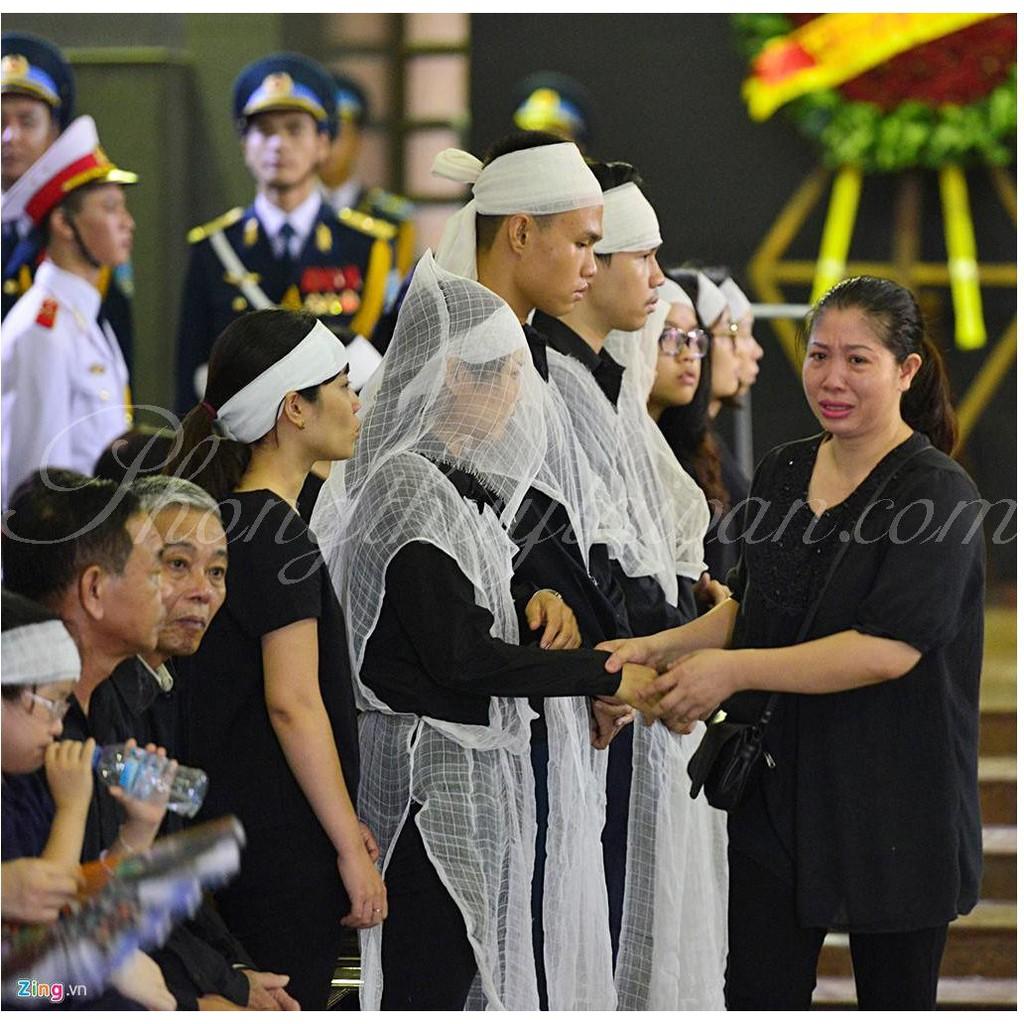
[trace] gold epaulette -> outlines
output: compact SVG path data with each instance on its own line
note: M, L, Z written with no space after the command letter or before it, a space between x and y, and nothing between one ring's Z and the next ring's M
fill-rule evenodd
M237 222L244 212L244 207L236 207L207 223L193 228L187 234L187 244L195 244L224 229Z
M338 212L338 219L344 224L380 240L391 241L396 233L396 227L388 222L368 215L349 208L345 208Z
M414 205L408 198L395 193L389 192L379 187L374 187L369 190L365 201L372 215L380 216L391 221L404 221L410 219L414 212Z

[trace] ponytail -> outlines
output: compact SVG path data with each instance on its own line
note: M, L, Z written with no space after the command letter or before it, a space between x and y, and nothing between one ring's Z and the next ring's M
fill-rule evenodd
M925 338L922 345L922 365L915 376L912 384L901 400L901 415L908 425L926 435L934 447L947 454L952 453L958 438L958 426L945 363L939 348L929 339Z
M181 457L167 470L167 474L184 478L200 486L219 502L235 489L243 476L251 457L251 445L230 440L219 435L214 428L214 408L204 400L187 413L181 425Z

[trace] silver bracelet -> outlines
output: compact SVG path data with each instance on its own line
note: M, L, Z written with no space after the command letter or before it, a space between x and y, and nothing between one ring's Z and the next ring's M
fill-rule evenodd
M543 588L537 591L534 596L540 593L548 593L554 596L558 600L564 602L562 595L558 592L551 588Z

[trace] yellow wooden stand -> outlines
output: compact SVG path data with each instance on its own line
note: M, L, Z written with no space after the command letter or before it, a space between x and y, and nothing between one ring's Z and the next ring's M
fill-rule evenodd
M946 167L938 171L948 257L947 263L925 262L920 259L921 172L907 172L899 179L891 258L888 262L850 261L848 256L860 195L861 173L853 168L840 168L835 175L818 261L786 259L786 251L824 195L833 173L820 166L800 185L778 215L748 265L748 274L759 301L775 304L787 302L782 287L799 284L810 288L812 301L845 276L868 275L891 278L914 291L922 287L950 287L953 299L957 348L980 349L986 342L980 299L981 287L1017 288L1016 263L977 263L965 182L960 168ZM961 400L958 410L961 447L1012 365L1016 355L1016 319L1015 315ZM788 358L799 374L802 362L796 326L791 320L773 320L775 331ZM1016 190L1008 173L1002 168L989 169L995 190L1012 223L1016 224Z

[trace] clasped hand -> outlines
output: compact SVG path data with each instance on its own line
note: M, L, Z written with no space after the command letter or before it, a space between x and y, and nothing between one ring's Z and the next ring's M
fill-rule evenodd
M697 721L708 718L720 704L740 688L737 678L735 652L717 649L706 649L684 654L666 665L660 660L663 656L651 637L603 642L597 648L612 653L605 667L611 672L623 669L623 680L616 697L639 710L649 726L656 718L676 733L690 733ZM646 677L627 671L633 666L645 666Z

